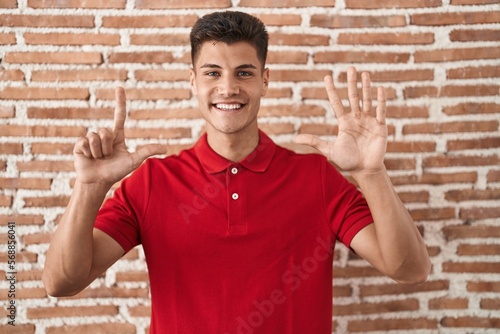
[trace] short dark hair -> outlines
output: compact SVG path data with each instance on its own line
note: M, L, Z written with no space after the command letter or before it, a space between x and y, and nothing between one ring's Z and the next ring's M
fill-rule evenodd
M264 66L266 61L269 35L262 21L255 17L245 13L236 11L225 11L223 12L215 12L201 17L195 24L192 29L190 34L191 52L191 57L193 66L198 56L202 45L206 41L222 42L230 45L237 42L243 41L248 42L256 47L257 56Z

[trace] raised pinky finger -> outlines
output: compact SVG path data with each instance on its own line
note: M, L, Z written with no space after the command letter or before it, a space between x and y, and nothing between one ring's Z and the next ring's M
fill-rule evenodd
M376 117L377 121L381 124L385 124L386 120L386 102L385 89L382 87L378 87L377 92L377 100Z

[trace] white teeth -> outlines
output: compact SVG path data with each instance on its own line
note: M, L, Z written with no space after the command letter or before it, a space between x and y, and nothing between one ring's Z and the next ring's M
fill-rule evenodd
M223 110L235 110L240 108L243 106L240 104L215 104L216 108Z

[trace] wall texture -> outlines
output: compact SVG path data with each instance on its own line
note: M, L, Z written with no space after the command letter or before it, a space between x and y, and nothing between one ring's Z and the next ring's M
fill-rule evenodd
M500 326L500 195L500 8L498 0L280 0L104 0L0 0L0 304L0 333L147 333L149 311L147 275L141 249L134 249L83 292L72 298L48 298L40 280L51 232L55 229L70 195L74 177L71 150L76 138L91 130L112 125L113 87L123 84L129 97L128 142L131 149L152 142L164 143L174 153L194 143L204 129L188 84L189 55L188 34L197 17L214 10L238 9L257 15L267 24L271 39L269 62L272 82L260 114L261 127L282 145L289 145L296 133L312 133L334 139L337 123L326 98L321 78L332 73L342 94L346 98L346 68L353 63L360 70L372 71L373 84L386 86L389 100L388 122L390 133L386 165L397 188L424 236L434 265L428 282L415 286L400 286L386 279L342 247L336 247L333 326L336 333L498 333Z

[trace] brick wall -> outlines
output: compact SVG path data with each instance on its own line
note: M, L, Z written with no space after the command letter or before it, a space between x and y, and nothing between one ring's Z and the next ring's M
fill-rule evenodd
M0 333L130 333L147 333L149 312L148 287L142 249L134 249L83 292L73 298L48 298L41 283L41 273L50 236L66 206L74 179L71 150L76 138L90 130L112 125L113 87L124 84L129 98L128 143L131 149L152 142L164 143L173 153L194 143L204 128L188 85L189 54L188 39L190 27L198 17L215 9L237 9L258 15L268 26L271 40L269 59L272 83L260 115L261 127L282 145L289 145L296 133L314 133L332 139L336 134L336 121L326 99L321 77L333 73L342 95L346 95L346 68L353 63L361 70L370 70L376 85L386 86L389 100L388 121L390 133L386 163L393 181L425 238L434 266L427 283L407 287L390 282L342 247L336 248L333 326L336 333L402 332L437 333L495 333L500 327L500 101L499 97L500 55L500 9L498 0L285 0L281 1L263 0L106 0L0 0L0 275ZM13 233L17 240L15 298L9 298L8 240ZM15 327L8 326L8 304L14 300L17 310Z

